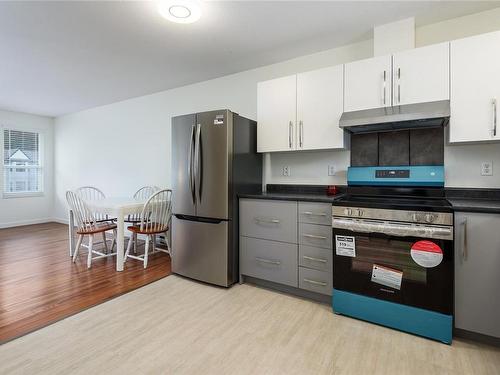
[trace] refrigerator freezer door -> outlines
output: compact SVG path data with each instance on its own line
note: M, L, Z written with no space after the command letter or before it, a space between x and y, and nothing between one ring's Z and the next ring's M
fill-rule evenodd
M172 250L173 254L172 259L172 271L177 274L209 283L227 287L231 283L228 279L228 234L230 222L224 221L213 223L186 220L180 219L174 216L172 220L172 229L173 237Z
M172 144L173 150L172 155L173 203L172 211L177 214L192 215L196 215L195 205L194 174L193 166L194 160L194 147L196 120L196 115L190 115L180 116L172 118Z
M196 121L197 125L195 139L195 182L196 188L197 210L196 216L200 217L224 219L230 219L229 201L229 192L231 181L230 176L232 152L232 122L233 118L232 113L226 110L200 113L196 115Z

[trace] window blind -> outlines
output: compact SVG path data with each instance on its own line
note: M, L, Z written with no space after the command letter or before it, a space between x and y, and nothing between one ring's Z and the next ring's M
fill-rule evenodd
M3 129L4 140L3 145L4 175L3 177L4 193L9 194L36 193L41 193L43 190L42 177L43 179L40 151L40 134L35 132L31 132L7 129Z

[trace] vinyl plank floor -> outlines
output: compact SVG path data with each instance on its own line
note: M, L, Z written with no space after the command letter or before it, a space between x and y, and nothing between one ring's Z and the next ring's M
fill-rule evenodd
M0 374L85 374L94 373L117 374L360 374L498 374L500 367L500 349L456 338L451 346L361 321L333 314L329 306L245 284L226 289L210 286L173 275L75 315L50 326L0 346Z

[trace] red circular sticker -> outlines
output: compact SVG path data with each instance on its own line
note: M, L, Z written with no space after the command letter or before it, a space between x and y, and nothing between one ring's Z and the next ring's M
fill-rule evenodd
M426 268L430 268L435 267L441 263L443 259L443 252L439 245L431 241L423 240L424 241L419 241L413 244L411 248L411 256L414 261L419 265Z

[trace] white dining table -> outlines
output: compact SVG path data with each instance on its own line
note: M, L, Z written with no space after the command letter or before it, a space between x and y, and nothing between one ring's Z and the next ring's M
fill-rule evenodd
M91 211L102 214L107 215L111 218L117 218L117 235L116 244L117 248L116 265L116 271L123 271L124 267L124 221L126 216L136 214L140 214L144 206L145 200L138 200L128 197L110 197L98 200L86 200L85 202ZM75 225L73 212L69 209L69 247L70 257L73 254L76 241L75 240Z

